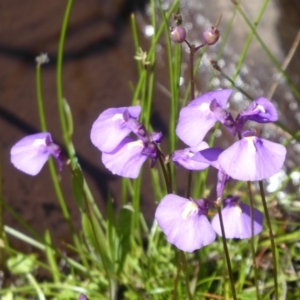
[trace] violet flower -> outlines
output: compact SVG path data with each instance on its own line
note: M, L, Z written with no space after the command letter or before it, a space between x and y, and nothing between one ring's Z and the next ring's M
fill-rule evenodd
M208 163L194 160L193 158L197 152L198 153L201 150L205 149L209 147L207 143L203 141L196 147L186 148L182 150L178 150L174 151L171 157L172 160L176 166L181 166L188 170L202 170L208 167L209 165Z
M129 178L137 178L139 174L142 164L147 160L148 156L144 154L144 143L140 140L136 141L129 137L127 137L111 152L102 152L102 161L106 168L110 170L113 174Z
M110 108L101 113L97 119L93 124L91 131L90 136L92 142L100 151L109 152L113 151L128 134L132 132L138 132L141 125L138 120L141 110L141 106L131 106L133 107Z
M21 171L25 173L33 176L38 174L44 165L51 155L55 158L58 164L61 171L64 163L61 150L58 145L54 144L50 133L44 132L40 133L30 135L23 138L15 144L12 148L10 152L11 157L11 161L14 166Z
M251 208L247 205L241 202L238 197L228 196L224 201L224 207L221 212L224 226L225 237L231 239L236 238L241 239L252 238L251 227ZM254 235L258 234L262 231L263 227L263 214L258 210L254 208L253 210L254 226ZM218 235L222 236L221 228L218 214L216 214L211 222L213 228Z
M176 129L177 136L185 143L191 147L195 147L199 145L208 131L214 126L218 119L213 112L210 107L212 101L215 101L217 105L225 110L228 99L232 92L231 88L222 90L211 91L202 95L189 103L186 107L182 108L180 112L179 119Z
M260 97L252 102L249 107L242 111L240 113L235 120L240 130L244 124L249 120L254 121L258 123L263 123L276 122L278 119L278 115L276 109L272 103L271 102L271 101L263 97Z
M243 134L243 138L232 145L221 153L218 159L220 166L227 175L237 180L248 181L259 181L270 177L280 171L284 164L286 153L286 148L281 145L255 136L253 131L247 131Z
M156 209L155 218L163 232L166 234L168 242L175 245L179 249L183 251L190 252L201 248L213 242L216 238L216 234L207 218L208 208L207 202L203 199L193 201L173 194L167 194L162 200Z

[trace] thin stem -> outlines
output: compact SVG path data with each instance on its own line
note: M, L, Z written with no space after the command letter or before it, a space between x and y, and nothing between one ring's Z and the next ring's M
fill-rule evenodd
M173 300L177 300L177 289L179 280L179 276L181 269L182 263L181 265L180 253L177 254L179 254L178 257L177 271L174 281L173 299Z
M188 180L187 187L186 198L190 199L189 198L191 197L191 193L192 183L193 175L192 171L188 171Z
M6 253L6 243L7 243L5 234L4 229L3 209L2 192L2 160L0 160L0 237L4 244L4 247L1 247L0 252L0 266L1 270L6 271L7 267L6 266L6 258L7 260ZM2 157L2 151L0 148L0 157Z
M53 160L51 158L49 161L49 167L52 180L58 201L60 205L63 215L69 226L74 240L75 242L77 239L74 227L71 219L70 214L65 201L59 182ZM44 104L42 93L41 67L41 64L38 63L36 69L36 78L37 98L38 106L41 129L41 130L45 132L47 131L47 126L45 113Z
M260 297L258 283L258 269L256 261L255 251L254 240L254 213L253 198L251 188L251 184L248 180L247 184L250 202L250 208L251 226L251 240L250 244L251 246L251 250L253 262L255 287L256 289L256 299L259 300L260 300Z
M193 299L190 289L189 285L189 281L187 267L187 263L186 259L185 254L183 251L179 250L179 254L181 263L182 264L185 277L186 286L186 290L188 295L188 299L190 300L194 300Z
M271 223L267 205L265 197L264 189L262 181L259 181L259 184L262 201L264 209L265 216L269 233L271 245L272 255L273 259L274 277L275 300L279 299L278 286L278 277L277 279L278 273L277 267L276 250L275 243L274 238L275 238L273 233Z
M65 40L66 38L67 27L69 20L70 15L73 4L73 0L68 0L67 6L66 9L63 20L60 37L57 58L57 72L56 76L57 82L57 90L58 104L60 120L63 133L63 137L68 151L69 156L72 161L73 157L73 152L71 156L69 142L69 139L67 135L67 124L64 111L63 85L62 74L63 57L64 51Z
M109 288L109 299L113 299L113 294L111 278L110 273L107 266L107 259L106 259L102 250L103 244L101 248L101 237L99 237L99 231L96 230L96 225L93 210L91 209L89 201L88 201L86 196L84 193L84 198L85 204L87 211L88 216L89 214L90 219L89 219L91 227L96 243L97 251L99 254L103 265L104 271L106 274L108 282ZM105 238L103 237L102 237L103 239Z
M167 172L164 161L164 156L158 149L158 156L159 162L161 166L163 174L165 180L166 186L168 193L172 193L172 187L170 177L168 176L168 172Z
M42 94L42 89L41 70L41 64L38 63L36 69L36 81L37 97L39 116L40 120L41 130L45 132L47 131L47 127L46 122L44 104Z
M195 99L195 93L194 68L194 55L196 51L196 50L195 46L190 44L186 39L185 42L188 46L190 50L190 66L189 64L190 72L190 84L191 90L190 97L191 101ZM190 198L191 194L192 183L192 179L193 175L191 170L190 172L189 170L188 175L187 189L186 196L188 198Z
M234 282L231 265L229 253L226 240L224 227L222 215L220 206L217 206L218 213L219 217L220 224L222 235L222 241L225 255L227 266L229 276L230 280L231 288L232 292L232 296L234 300L237 300L236 292Z

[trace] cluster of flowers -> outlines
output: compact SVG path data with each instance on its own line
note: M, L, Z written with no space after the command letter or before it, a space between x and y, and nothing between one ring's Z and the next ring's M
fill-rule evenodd
M267 99L262 97L255 100L249 107L241 111L235 119L226 109L228 99L233 91L229 89L210 91L192 101L180 111L179 119L176 130L177 136L190 147L182 150L177 150L171 155L171 159L177 166L181 166L189 170L202 170L210 166L218 169L218 180L216 186L218 202L222 202L223 194L226 184L230 178L243 181L256 181L265 179L275 174L282 168L286 154L286 150L284 146L261 138L256 136L254 131L242 129L245 124L249 120L261 123L275 122L278 118L276 110L272 103ZM90 137L92 142L102 153L102 163L114 174L129 178L137 178L144 162L149 158L153 168L159 156L164 157L159 148L162 137L162 133L149 133L139 121L141 110L140 105L131 107L111 108L101 113L98 118L93 124ZM209 207L214 206L216 202L211 202L205 199L194 200L181 197L174 194L168 194L162 200L156 210L155 217L162 230L166 235L169 242L184 251L191 252L213 242L217 234L222 236L218 214L209 222L207 217ZM38 133L24 138L11 148L11 160L15 167L28 174L33 175L37 174L51 155L55 157L61 170L64 162L60 147L53 143L50 133ZM227 196L223 201L224 207L222 213L226 238L237 238L242 239L251 237L251 214L250 207L240 201L239 197ZM210 148L203 140L206 134L218 122L222 123L230 132L234 136L238 136L239 140L225 150L220 148ZM253 212L254 236L262 231L263 214L255 208Z
M218 169L218 179L216 187L217 198L220 202L223 197L223 192L226 184L230 178L243 181L257 181L265 179L277 173L283 166L286 154L285 146L257 137L254 131L248 130L243 131L244 124L250 120L259 123L266 123L278 121L278 117L276 109L268 99L261 97L252 102L250 106L239 113L235 119L226 109L228 99L233 91L229 89L208 92L192 101L180 111L179 119L176 130L177 136L190 147L182 150L175 151L172 155L173 162L189 170L202 170L210 166ZM184 251L191 252L213 242L217 234L222 236L219 216L217 215L209 222L207 216L209 207L212 203L205 199L195 200L183 198L173 194L169 194L162 199L156 211L155 218L167 237L168 241ZM224 224L225 237L243 239L251 237L251 211L249 206L241 202L239 197L227 196L223 201L224 208L221 213ZM225 150L220 148L209 148L203 139L208 131L217 123L222 123L230 132L234 136L238 135L239 140ZM259 210L253 209L253 235L260 233L263 227L263 215Z

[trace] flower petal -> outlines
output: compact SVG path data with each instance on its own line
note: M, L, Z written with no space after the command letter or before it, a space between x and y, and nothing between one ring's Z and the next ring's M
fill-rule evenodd
M182 251L191 252L209 244L215 240L216 235L207 218L206 213L202 212L198 205L197 201L194 202L185 198L172 194L167 194L162 200L158 206L155 214L155 218L164 233L166 234L168 242L173 244Z
M131 126L126 126L126 122L131 120L130 119L125 121L123 115L124 111L128 111L131 118L138 119L141 110L141 106L135 106L131 107L111 108L101 113L97 119L93 124L91 131L90 136L92 142L100 151L109 152L113 151L118 145L132 130Z
M148 156L143 154L144 146L143 142L139 140L135 141L129 137L127 137L122 141L121 141L115 150L109 153L103 152L102 155L102 161L106 168L110 170L114 174L124 177L131 178L137 178L139 174L142 164L147 160Z
M194 160L193 158L197 153L199 151L203 149L205 149L209 147L207 143L203 141L198 145L200 146L196 147L188 148L182 150L178 150L174 151L172 155L172 159L175 164L179 166L179 165L189 170L202 170L208 167L210 165L209 164L199 161Z
M224 225L225 237L230 239L235 238L244 239L251 238L251 210L249 206L239 201L237 201L238 197L233 197L233 202L229 203L223 208L221 212ZM263 227L263 214L258 210L254 208L253 212L254 220L254 235L258 234L262 231ZM213 228L219 236L222 236L221 228L218 214L214 216L211 222Z
M213 91L204 94L189 103L189 105L181 109L177 126L176 133L181 140L188 145L192 147L196 146L202 141L206 134L214 125L218 120L210 109L210 103L215 99L219 106L225 108L228 99L232 92L233 91L229 89Z
M235 142L232 146L222 152L219 157L219 162L222 169L231 177L238 180L247 181L256 181L268 178L280 171L284 163L286 154L286 148L279 144L253 136L243 137L240 141Z
M260 123L264 123L275 122L278 120L278 116L277 111L273 104L272 105L271 101L266 98L262 97L260 97L252 102L250 106L246 109L244 110L238 115L237 120L238 125L240 128L244 125L246 121L251 120Z
M23 138L15 144L12 148L10 153L11 157L11 161L14 166L21 171L25 173L33 176L38 174L48 159L51 154L48 147L49 143L52 143L52 139L50 133L44 132L27 136Z
M218 159L220 154L224 151L224 149L214 147L216 148L208 148L200 151L194 155L192 159L196 161L204 163L214 167L217 169L219 169L219 163Z

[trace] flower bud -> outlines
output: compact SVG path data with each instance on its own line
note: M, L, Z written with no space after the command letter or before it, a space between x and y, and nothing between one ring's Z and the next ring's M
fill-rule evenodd
M211 28L205 31L204 30L203 37L204 43L207 45L213 45L218 41L220 34L219 30L215 27L211 27Z
M186 37L186 30L181 26L175 26L177 27L170 28L170 37L172 41L176 43L180 43L184 42L184 41Z

